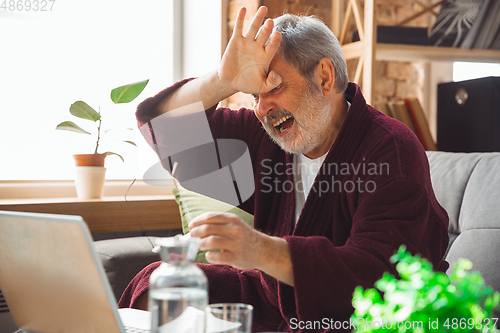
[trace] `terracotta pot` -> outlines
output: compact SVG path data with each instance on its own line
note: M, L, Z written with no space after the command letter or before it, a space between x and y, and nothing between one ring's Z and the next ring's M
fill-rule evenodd
M100 199L102 196L105 180L105 176L106 168L104 168L104 163L106 154L82 154L80 155L73 155L76 164L75 177L75 182L77 194L77 197L82 200L87 199Z
M104 162L105 160L106 154L76 154L78 155L73 155L75 162L76 166L104 166Z

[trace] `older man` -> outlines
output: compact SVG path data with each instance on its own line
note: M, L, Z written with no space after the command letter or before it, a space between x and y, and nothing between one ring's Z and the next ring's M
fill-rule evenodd
M449 266L443 259L448 242L447 215L434 196L425 152L417 139L407 127L367 105L357 85L348 82L346 64L338 41L328 28L318 19L285 14L274 20L268 20L262 25L267 9L260 7L247 32L243 34L244 7L239 11L232 36L218 70L198 79L181 81L140 105L137 114L140 126L162 113L202 100L214 138L233 138L245 141L249 148L255 179L255 194L239 207L254 215L254 229L233 214L206 213L194 219L189 226L193 236L202 238L201 249L222 249L205 255L211 265L200 265L209 278L210 302L244 302L254 305L254 331L269 331L351 329L348 320L352 312L351 297L355 286L371 287L384 271L395 271L388 259L401 244L429 259L436 269L444 271ZM119 305L141 307L147 294L148 278L157 263L147 267L132 281L122 297ZM235 111L215 107L219 102L238 91L254 95L255 112L245 109Z

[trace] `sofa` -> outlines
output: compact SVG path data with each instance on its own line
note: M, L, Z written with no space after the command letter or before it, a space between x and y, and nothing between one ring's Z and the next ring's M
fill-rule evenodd
M438 200L448 213L450 219L449 228L450 243L445 258L452 264L457 262L459 258L467 258L473 262L473 270L480 271L487 284L500 292L500 153L464 153L428 152L432 181L435 194ZM150 241L154 243L155 237L133 237L116 239L95 241L95 248L101 259L117 301L130 280L146 265L159 259L158 254L152 252L152 246Z

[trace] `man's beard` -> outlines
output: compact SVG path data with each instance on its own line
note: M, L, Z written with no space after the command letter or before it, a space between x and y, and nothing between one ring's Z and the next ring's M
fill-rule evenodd
M319 146L325 141L331 127L333 117L331 104L324 97L319 90L315 87L308 85L304 96L299 99L297 109L295 113L297 117L292 115L292 113L284 109L278 109L268 116L264 117L263 127L274 142L280 146L286 152L292 154L306 154ZM294 118L293 129L294 133L289 133L284 137L278 136L272 123L283 116L293 116Z

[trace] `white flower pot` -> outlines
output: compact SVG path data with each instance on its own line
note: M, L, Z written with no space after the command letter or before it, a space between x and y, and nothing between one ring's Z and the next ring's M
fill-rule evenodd
M77 166L75 170L75 182L77 194L78 199L100 199L102 196L104 187L105 177L106 168L102 166Z

